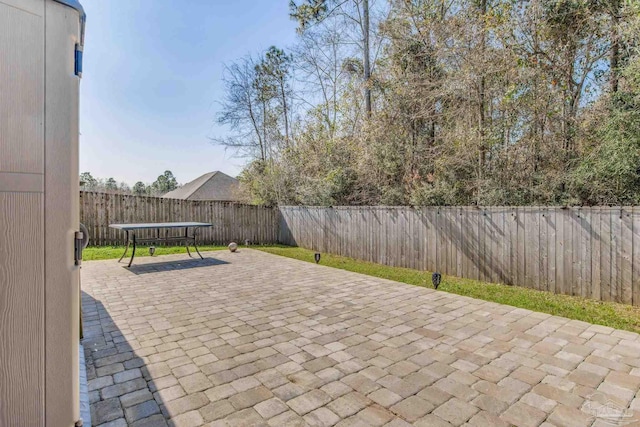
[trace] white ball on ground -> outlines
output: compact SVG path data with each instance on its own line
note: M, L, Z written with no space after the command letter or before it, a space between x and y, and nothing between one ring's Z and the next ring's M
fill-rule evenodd
M232 252L236 252L236 251L238 247L237 243L233 242L231 242L228 246L229 250Z

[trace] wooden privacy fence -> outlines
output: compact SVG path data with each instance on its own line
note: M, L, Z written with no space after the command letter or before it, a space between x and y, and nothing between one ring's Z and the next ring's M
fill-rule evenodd
M573 208L547 207L430 207L420 208L398 207L347 207L329 208L307 207L280 207L279 242L393 266L434 271L466 278L524 286L535 289L596 299L640 305L640 207L595 207Z
M549 207L345 207L330 208L314 207L287 207L275 208L214 201L190 201L152 197L86 192L80 192L80 219L88 228L92 245L115 245L124 243L124 233L108 228L109 223L193 221L210 222L214 227L201 230L199 241L204 244L227 244L232 241L242 243L247 239L256 244L282 243L393 266L440 272L445 274L491 282L505 283L558 293L581 296L598 300L640 305L640 207L597 207L571 208Z
M91 245L116 245L125 243L125 233L107 227L113 223L130 223L192 221L212 223L214 227L199 229L198 244L227 244L232 241L243 244L248 238L253 244L277 243L278 214L276 208L215 201L193 201L152 197L101 193L80 191L80 219L89 231ZM138 233L139 237L149 237L156 231L152 230L144 233Z

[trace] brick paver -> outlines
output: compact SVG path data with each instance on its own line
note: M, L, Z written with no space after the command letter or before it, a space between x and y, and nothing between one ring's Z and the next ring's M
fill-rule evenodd
M184 254L140 259L130 270L114 261L85 262L82 272L84 326L88 385L94 426L260 426L367 426L513 425L524 426L605 425L617 413L625 425L640 421L640 338L637 334L329 268L245 249L235 252L209 252L204 260L185 260Z

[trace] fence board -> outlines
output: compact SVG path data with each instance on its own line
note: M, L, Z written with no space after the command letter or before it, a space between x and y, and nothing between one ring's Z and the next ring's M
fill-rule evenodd
M478 274L478 280L486 281L486 275L485 264L486 258L485 239L486 235L485 230L486 220L484 210L481 208L477 210L477 231L477 246L478 256L477 260Z
M488 219L486 231L487 234L486 241L489 253L487 267L490 275L491 281L495 283L500 282L501 278L502 265L502 256L500 255L501 249L499 243L501 238L500 235L503 226L501 225L502 217L502 212L499 210L495 210L487 209L487 219Z
M531 283L530 286L534 289L540 290L540 220L540 216L537 208L528 207L526 211L528 231L527 236L527 267Z
M509 208L508 211L506 225L506 240L508 261L507 265L508 277L505 283L513 285L517 282L517 273L516 275L517 267L516 254L517 232L517 225L516 212L515 208Z
M620 209L613 209L611 213L611 301L619 302L621 301L619 284L620 272L621 247L620 243L621 227Z
M568 295L572 295L574 291L573 270L573 227L574 217L571 209L564 209L562 217L562 229L563 233L562 246L563 270L562 271L563 275L562 292Z
M547 225L547 239L546 244L548 248L548 291L556 293L556 264L557 260L556 249L556 240L557 230L556 213L556 209L546 209L545 218Z
M612 285L611 276L612 247L611 242L612 237L611 232L611 209L607 208L602 208L601 213L601 257L600 261L601 281L601 299L604 301L612 301L611 283Z
M516 250L517 268L517 284L522 284L522 286L528 286L526 278L526 240L525 231L526 219L524 211L525 207L517 207L516 210L517 234Z
M460 211L459 220L461 224L461 229L459 247L458 248L462 255L462 270L461 277L471 277L471 273L473 268L472 263L472 257L470 251L469 252L468 232L470 225L470 220L467 208L461 206ZM431 210L427 210L427 216Z
M572 236L570 244L571 250L572 275L571 276L571 295L579 296L581 292L582 279L581 274L581 248L580 244L581 224L581 215L580 208L572 211L571 226L572 232Z
M540 236L539 247L540 252L539 265L540 272L539 281L539 290L549 291L549 282L548 278L549 274L549 247L548 240L549 242L548 223L547 219L548 213L546 208L542 208L538 211L539 217L539 238Z
M591 250L591 257L590 261L591 271L591 294L587 297L598 300L601 298L600 269L600 259L601 257L600 252L601 248L600 239L601 209L599 206L591 210L591 226L590 230Z
M632 212L632 218L633 236L632 247L633 251L632 256L632 301L633 305L640 305L640 207L633 207Z
M632 258L633 250L632 246L633 242L633 228L632 209L629 207L625 207L620 210L621 222L621 272L620 276L621 302L627 304L632 304L632 286L626 285L632 283Z
M562 210L554 211L554 222L556 234L555 239L555 251L554 249L556 263L555 276L554 274L555 282L555 293L564 293L564 255L564 216L566 215L566 211Z
M441 218L443 221L443 234L445 238L444 257L444 271L449 275L455 275L454 267L453 265L452 254L454 249L452 231L451 207L444 207L441 213Z
M583 209L583 218L582 225L583 223L582 236L582 263L581 267L583 272L583 280L581 297L590 298L592 293L592 269L591 271L592 257L592 211L588 209Z

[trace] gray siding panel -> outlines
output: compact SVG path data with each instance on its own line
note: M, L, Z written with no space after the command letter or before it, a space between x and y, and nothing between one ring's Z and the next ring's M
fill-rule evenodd
M43 246L44 220L43 174L44 144L44 0L0 0L0 426L43 426L45 422L45 397L44 250Z
M36 193L0 193L0 426L44 426L44 252L42 244L43 228L43 195Z

